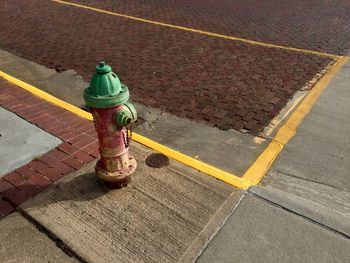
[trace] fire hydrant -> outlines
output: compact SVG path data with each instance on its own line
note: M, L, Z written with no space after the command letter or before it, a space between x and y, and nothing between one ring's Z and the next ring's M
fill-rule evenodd
M129 92L128 87L121 83L116 74L112 72L112 68L104 62L100 62L96 68L96 72L91 79L90 86L84 92L84 99L86 104L93 116L95 127L98 134L100 158L95 167L95 174L106 183L106 185L112 188L119 188L127 185L130 181L130 175L135 171L137 164L135 159L128 153L129 144L131 137L131 126L137 119L137 113L133 105L128 102L129 98Z

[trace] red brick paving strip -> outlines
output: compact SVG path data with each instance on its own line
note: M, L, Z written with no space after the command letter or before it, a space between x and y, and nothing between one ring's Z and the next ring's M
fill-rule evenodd
M11 203L7 201L2 200L1 196L0 199L0 218L1 218L14 211L15 209Z
M0 106L8 110L57 137L64 142L54 149L9 173L0 179L0 219L13 211L14 211L16 206L39 193L68 174L78 169L83 165L95 159L98 155L98 143L94 128L93 123L69 112L61 108L42 100L30 93L0 78Z
M0 10L0 47L35 62L60 71L74 69L89 82L99 60L107 60L124 83L129 86L133 100L148 106L162 109L177 116L189 119L225 130L234 129L239 131L243 128L249 130L250 134L258 135L286 104L289 99L329 63L331 59L312 55L262 47L144 23L43 0L3 0ZM122 1L112 1L117 5L123 5L127 8L135 4L135 10L146 11L149 2L158 3L158 9L148 11L165 16L169 15L169 5L181 6L181 1ZM206 1L203 5L218 5L218 8L205 8L206 15L199 14L204 24L213 25L227 19L235 18L234 14L221 16L215 23L209 23L210 18L221 12L230 1ZM192 12L201 12L202 0L200 5L195 1L187 1L195 7L182 9L183 14L190 19ZM77 135L61 127L59 134L66 140L72 139ZM24 109L25 114L35 120L40 120L43 113L36 113L29 109ZM226 21L221 27L234 30L244 29ZM299 30L303 41L307 44L312 37L302 36L303 30ZM56 129L56 121L53 117L50 129ZM332 34L326 34L326 42L332 40ZM247 10L258 11L252 3ZM283 29L273 35L282 35L287 31ZM270 9L263 8L268 11L267 17L273 16ZM38 125L48 125L43 119ZM98 5L107 1L93 1ZM268 30L261 35L271 35ZM237 20L247 21L243 16ZM339 28L331 27L333 33ZM298 34L292 34L292 41ZM78 122L72 128L79 127ZM309 14L302 10L303 15ZM159 11L163 6L165 11Z

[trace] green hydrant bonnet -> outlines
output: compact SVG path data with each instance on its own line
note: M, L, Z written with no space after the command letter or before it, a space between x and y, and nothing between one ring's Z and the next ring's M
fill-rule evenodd
M84 92L84 99L87 106L97 108L107 108L112 107L123 104L127 102L129 98L129 91L127 86L121 83L119 79L116 74L112 72L112 68L104 62L100 62L96 68L96 72L93 76L91 80L90 85Z

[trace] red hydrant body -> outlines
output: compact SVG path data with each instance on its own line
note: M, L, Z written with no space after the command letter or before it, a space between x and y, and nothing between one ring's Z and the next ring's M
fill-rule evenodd
M106 183L109 187L118 188L124 186L130 181L130 175L135 171L137 164L135 159L128 152L131 135L130 125L137 120L137 114L135 109L131 103L128 103L129 95L128 89L125 85L121 84L117 76L111 71L111 67L102 62L96 68L96 73L92 79L89 88L85 89L84 98L87 106L89 107L94 119L95 127L98 134L99 144L100 159L97 163L95 169L96 175Z
M136 167L136 160L128 153L129 136L128 131L125 127L119 126L116 123L115 118L120 110L127 110L125 105L120 105L113 108L103 109L93 108L91 112L93 114L95 123L95 128L98 134L99 144L99 149L101 158L96 165L95 171L98 176L105 181L111 182L115 182L118 177L117 183L127 184L128 182L129 175L135 171Z

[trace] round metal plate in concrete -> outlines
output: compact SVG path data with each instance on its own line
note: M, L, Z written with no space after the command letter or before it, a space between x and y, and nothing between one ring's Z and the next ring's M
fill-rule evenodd
M169 159L168 157L164 155L159 153L154 153L156 154L151 154L151 155L147 157L145 161L147 166L154 168L160 168L165 166L169 164Z

